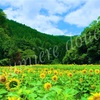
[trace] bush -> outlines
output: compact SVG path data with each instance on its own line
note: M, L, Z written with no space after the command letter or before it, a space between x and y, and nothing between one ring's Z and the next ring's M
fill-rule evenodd
M9 59L7 57L6 59L0 60L0 65L3 66L11 64L10 63Z

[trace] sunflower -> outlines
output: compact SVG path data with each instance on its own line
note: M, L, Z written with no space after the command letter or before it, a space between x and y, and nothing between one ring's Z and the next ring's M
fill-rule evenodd
M58 74L61 76L64 74L61 72Z
M85 69L81 71L83 72L82 73L84 74L88 71Z
M28 68L28 73L34 72L33 71L31 67L29 70Z
M7 77L3 75L0 75L0 81L1 83L5 83L7 81Z
M14 70L14 71L16 74L20 74L21 72L21 70L17 69Z
M51 71L55 70L53 69L55 68L50 68Z
M41 75L40 73L40 78L43 79L44 79L46 75L44 74L46 73L42 73Z
M99 69L95 69L95 74L99 74L100 70L99 72Z
M6 83L6 87L9 91L13 90L17 90L20 86L20 81L18 79L14 78L12 79L8 82Z
M58 73L58 71L56 70L54 70L54 75L57 75Z
M57 81L58 79L58 78L55 74L52 78L53 81Z
M8 97L8 100L20 100L20 98L14 97Z
M68 73L68 76L71 77L74 75L72 73Z
M47 73L48 69L49 68L44 68L44 72L45 70Z
M89 72L92 73L93 71L93 69L90 69Z
M49 90L52 86L50 82L49 84L48 82L44 84L44 88L45 90Z
M51 74L53 72L50 70L49 69L48 74Z
M94 94L87 99L89 100L100 100L100 93L96 93Z

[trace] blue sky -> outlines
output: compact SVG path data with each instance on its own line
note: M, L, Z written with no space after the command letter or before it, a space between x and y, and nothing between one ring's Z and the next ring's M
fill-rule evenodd
M81 33L84 29L87 26L94 20L98 18L99 15L100 17L100 0L4 0L2 3L2 0L0 0L0 8L2 8L7 15L8 19L12 19L16 21L21 23L26 24L26 25L38 30L39 31L47 34L60 35L69 35L67 36L73 35L77 35L81 34Z

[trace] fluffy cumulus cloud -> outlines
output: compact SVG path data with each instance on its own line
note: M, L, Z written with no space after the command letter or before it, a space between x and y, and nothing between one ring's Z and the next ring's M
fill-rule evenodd
M0 5L4 7L4 11L7 15L9 19L13 19L14 20L27 25L40 31L48 34L59 35L69 34L72 32L68 32L67 28L65 29L60 29L59 22L62 21L66 23L73 24L78 25L76 26L84 27L88 25L91 21L95 19L99 16L100 8L99 6L100 2L99 0L4 0L2 3L2 0L0 0Z
M87 0L86 4L79 9L77 9L77 10L70 13L71 14L66 15L65 20L65 22L69 22L68 23L77 25L79 27L85 27L89 25L92 21L98 18L99 15L100 17L100 12L99 14L100 10L100 0Z
M60 14L60 15L65 12L66 8L63 3L60 3L55 0L46 0L48 1L43 0L39 1L41 0L6 0L0 5L8 5L10 6L3 11L7 14L7 15L9 19L12 19L25 24L33 28L35 28L40 31L48 34L61 35L65 34L64 33L64 31L57 28L57 24L61 19L62 21L62 17L60 16L54 15L56 14ZM47 11L48 15L42 14L40 13L41 9L45 9Z

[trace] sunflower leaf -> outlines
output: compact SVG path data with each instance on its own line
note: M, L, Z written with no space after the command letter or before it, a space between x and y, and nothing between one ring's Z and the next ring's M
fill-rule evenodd
M8 92L4 89L0 89L0 94L6 94Z

